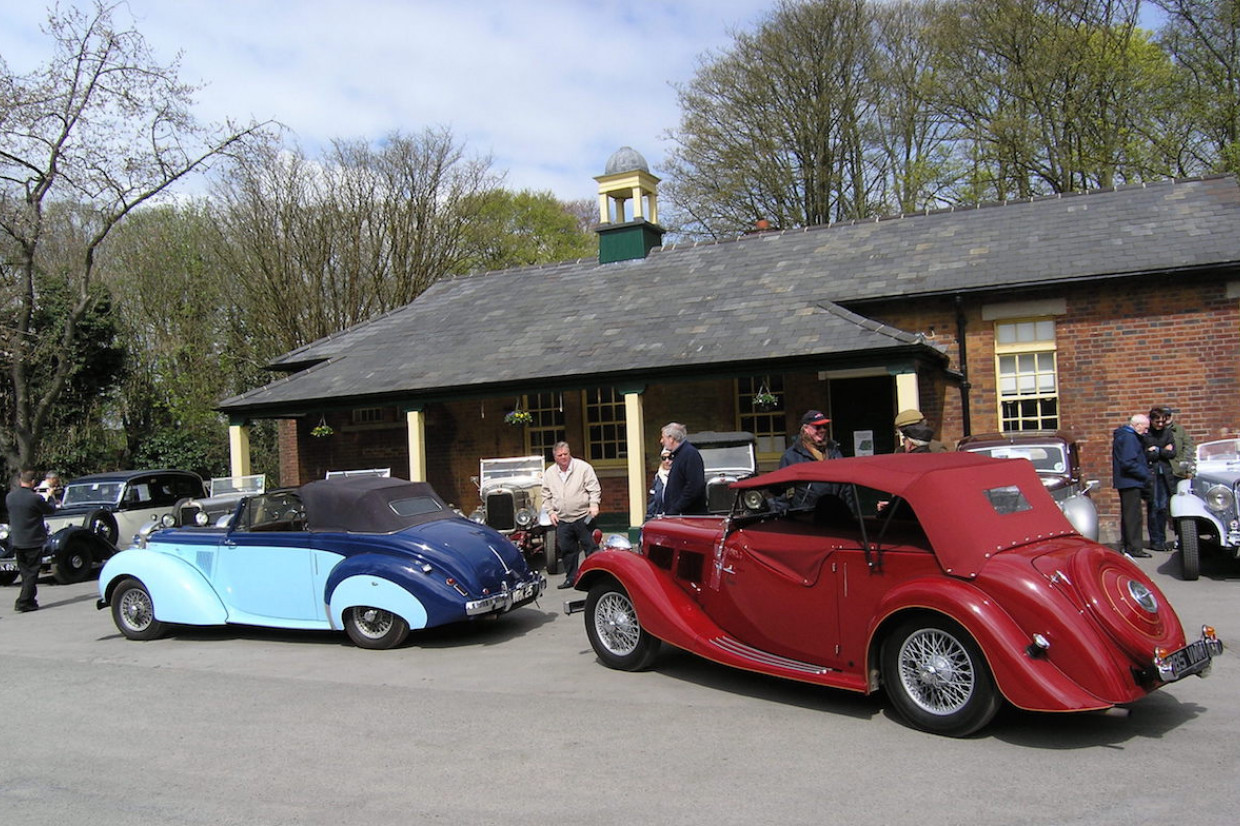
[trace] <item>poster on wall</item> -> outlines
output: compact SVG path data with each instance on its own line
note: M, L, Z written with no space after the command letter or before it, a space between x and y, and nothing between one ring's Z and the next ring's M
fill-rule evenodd
M874 438L872 430L853 431L854 452L853 456L874 456Z

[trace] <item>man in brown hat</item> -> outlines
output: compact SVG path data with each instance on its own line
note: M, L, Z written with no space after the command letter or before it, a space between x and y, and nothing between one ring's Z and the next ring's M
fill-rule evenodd
M910 452L905 445L905 441L908 435L906 429L914 426L928 429L933 435L933 429L929 425L924 416L918 409L907 409L899 412L895 419L895 424L897 440L897 452ZM950 448L940 441L930 438L926 446L926 450L916 452L929 452L933 453L950 452ZM926 431L919 431L922 435Z

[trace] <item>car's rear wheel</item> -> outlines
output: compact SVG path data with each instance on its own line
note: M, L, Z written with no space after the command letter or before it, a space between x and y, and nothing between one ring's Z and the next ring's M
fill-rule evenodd
M544 542L543 547L544 551L545 565L547 573L553 575L561 573L562 569L562 561L559 550L557 540L557 536L555 528L551 526L544 534Z
M1200 546L1197 526L1195 519L1179 519L1180 550L1182 574L1183 579L1187 581L1194 581L1198 579L1200 574Z
M93 563L93 559L90 548L85 542L75 538L68 541L57 553L53 570L53 576L59 584L70 584L84 581L89 575Z
M91 513L85 524L87 528L99 536L111 545L117 546L119 532L115 515L105 510L98 510Z
M153 608L153 600L145 587L138 579L126 578L120 582L113 592L111 600L112 613L115 624L124 636L133 640L149 640L157 638L163 634L166 629L165 624L156 619Z
M991 674L979 647L963 628L945 617L928 615L904 621L887 638L881 652L881 672L886 693L899 713L914 727L937 734L960 737L973 733L991 721L1000 706L1000 697Z
M0 587L6 587L15 583L20 573L16 571L5 571L0 573Z
M346 631L351 640L359 647L370 649L389 649L400 645L406 638L409 632L408 623L401 617L389 611L371 607L353 607L345 611L344 622Z
M633 604L627 592L615 581L607 581L594 586L588 593L585 609L585 622L587 635L596 654L603 664L613 669L635 671L646 669L652 666L662 642L641 627Z

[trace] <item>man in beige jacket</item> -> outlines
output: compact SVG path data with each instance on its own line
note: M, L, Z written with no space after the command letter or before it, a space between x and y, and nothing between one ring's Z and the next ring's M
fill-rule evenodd
M593 549L592 524L600 512L601 487L595 472L589 463L573 457L568 443L561 441L554 446L553 453L555 463L547 468L543 477L542 494L544 506L548 508L550 519L556 527L556 542L565 566L566 579L558 588L572 587L577 575L582 550L587 554Z

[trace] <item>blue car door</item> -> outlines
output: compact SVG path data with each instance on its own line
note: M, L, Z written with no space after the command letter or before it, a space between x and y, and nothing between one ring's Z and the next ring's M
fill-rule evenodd
M306 529L304 510L296 492L280 491L247 499L235 524L221 543L211 579L227 608L230 622L293 628L328 627L322 585L327 573L315 570L327 562L312 547L312 535Z

